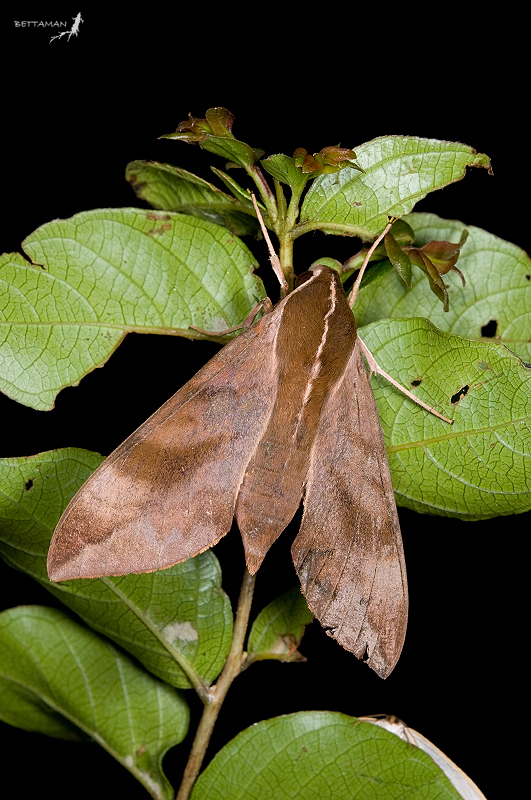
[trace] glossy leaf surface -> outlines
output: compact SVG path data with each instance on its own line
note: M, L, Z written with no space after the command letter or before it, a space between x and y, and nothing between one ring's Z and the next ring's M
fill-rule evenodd
M222 330L242 322L264 293L260 281L251 273L257 262L241 240L222 227L188 215L133 209L105 209L79 213L70 219L53 221L40 227L22 243L31 263L18 254L5 254L0 260L2 279L0 338L0 389L18 401L44 411L52 407L56 395L63 387L77 383L85 374L106 361L127 332L163 333L201 339L205 336L189 329L193 325L208 331Z
M439 330L424 318L382 320L360 329L360 335L378 363L396 380L438 411L454 420L452 427L418 406L379 376L373 377L372 384L382 424L397 503L421 512L471 519L483 519L500 515L524 512L531 509L531 369L501 344L468 340Z
M146 201L156 209L189 214L223 226L239 236L256 233L258 226L257 220L243 211L244 204L203 179L185 170L168 164L138 160L128 163L126 170L126 177L138 197ZM252 204L247 194L245 208L252 208Z
M333 234L359 236L365 239L373 239L386 225L388 215L397 216L409 213L417 202L431 192L463 178L467 168L473 166L489 168L490 162L486 155L476 153L471 147L459 143L405 136L384 136L355 147L357 162L365 172L348 169L316 179L306 195L301 211L301 223L311 223L311 227Z
M37 606L22 606L0 613L0 717L11 725L63 738L72 738L72 731L78 729L101 745L143 784L151 796L160 800L171 800L173 791L161 768L162 757L169 748L182 741L187 731L189 716L188 707L177 691L146 673L117 649L58 610Z
M192 800L283 800L321 800L325 798L347 800L357 797L373 800L401 800L405 797L421 797L425 800L459 800L460 796L445 775L426 753L402 741L394 735L368 723L358 722L355 718L332 712L301 712L260 722L243 731L219 752L201 775L192 793Z

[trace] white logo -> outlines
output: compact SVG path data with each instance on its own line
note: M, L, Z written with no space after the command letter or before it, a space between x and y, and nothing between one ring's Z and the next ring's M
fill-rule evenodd
M55 39L60 39L63 35L68 35L68 42L72 35L78 36L78 34L80 23L83 22L81 15L81 13L78 13L73 22L71 29L68 31L64 31L56 36L51 37L50 43Z

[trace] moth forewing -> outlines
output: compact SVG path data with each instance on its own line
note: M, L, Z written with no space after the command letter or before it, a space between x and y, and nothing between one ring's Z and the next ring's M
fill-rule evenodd
M107 458L72 499L55 529L48 555L48 574L52 580L146 572L165 568L194 556L213 545L230 530L237 495L246 465L268 417L276 395L274 367L269 357L281 316L276 309L228 344Z

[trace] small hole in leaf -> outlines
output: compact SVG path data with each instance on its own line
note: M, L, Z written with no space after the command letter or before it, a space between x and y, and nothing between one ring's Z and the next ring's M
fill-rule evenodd
M422 382L422 378L419 378L414 380L410 382L411 387L418 387Z
M469 385L465 385L457 392L451 397L451 404L458 404L468 393L469 389Z
M527 274L526 276L525 274L525 279L529 281L530 279L531 281L531 275Z
M481 331L481 336L488 338L493 338L496 336L497 328L497 320L490 320L486 325L482 326Z
M28 491L33 487L33 479L29 479L25 484L25 490Z

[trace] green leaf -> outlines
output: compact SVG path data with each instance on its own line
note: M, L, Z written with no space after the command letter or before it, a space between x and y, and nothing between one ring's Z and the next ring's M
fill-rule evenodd
M35 606L14 608L0 614L0 717L11 725L68 739L73 728L77 727L103 747L140 781L154 799L171 800L173 791L161 768L162 757L169 748L181 742L187 733L189 716L187 705L175 690L147 674L113 646L73 621L59 610Z
M311 270L318 265L327 266L339 273L339 277L343 279L342 273L343 269L343 264L336 259L325 256L317 259L310 265L309 270Z
M298 661L305 660L297 650L307 625L313 620L313 616L299 587L294 587L270 603L259 613L252 626L247 646L247 658L246 665L258 660L271 659L283 661Z
M260 162L264 169L277 180L289 186L293 190L295 194L299 194L305 185L313 176L310 174L304 174L296 166L292 158L284 154L276 154L264 159Z
M360 286L360 288L363 288L374 281L378 281L390 272L394 270L394 267L388 259L383 259L369 266L369 267L363 275ZM357 309L357 302L356 307Z
M363 720L388 730L410 744L421 749L429 755L442 770L449 779L461 797L465 800L486 800L484 795L468 776L431 742L421 734L407 726L395 717L376 718L364 717Z
M137 658L147 669L173 686L188 688L193 678L209 684L216 678L225 663L232 635L232 613L230 601L221 588L221 573L218 561L211 550L166 570L146 574L52 583L47 576L46 559L50 539L58 519L71 498L102 461L102 457L89 451L70 448L45 453L32 457L0 460L0 554L8 564L31 575L96 630L102 632Z
M431 192L463 178L467 167L475 166L489 168L490 162L486 155L477 153L471 147L459 143L403 136L388 136L378 138L355 148L357 160L365 173L347 169L317 178L308 191L301 210L300 223L308 229L320 229L328 233L357 236L371 241L386 226L388 215L399 216L410 212L416 203Z
M340 713L323 711L296 713L260 722L241 732L217 754L200 776L191 795L192 800L294 800L322 800L329 797L335 800L401 800L412 797L420 797L424 800L461 800L460 796L442 771L426 753L385 730Z
M222 107L214 107L206 110L206 121L214 134L221 136L232 136L232 129L234 118L230 111Z
M255 162L264 152L254 149L249 145L230 136L222 136L208 134L198 142L202 148L242 167L251 167ZM158 138L177 139L175 140L186 138L182 133L177 132L164 135Z
M263 155L263 151L254 149L250 145L231 137L209 135L206 140L201 142L200 146L204 149L227 160L230 164L232 162L244 168L252 166L261 155Z
M126 168L126 178L139 198L144 200L157 209L185 213L226 227L233 233L239 236L255 234L258 229L258 221L243 210L248 206L252 209L250 200L245 204L219 190L216 186L187 171L168 164L138 160L129 163Z
M212 166L210 168L214 173L227 187L231 191L235 198L241 202L253 214L255 214L250 194L234 180L230 175ZM255 221L257 230L259 228L256 218ZM260 204L263 209L264 207Z
M401 279L407 286L411 286L411 279L412 271L411 262L408 256L403 251L396 241L392 233L388 232L384 238L384 243L387 254L397 273Z
M133 209L105 209L80 213L67 220L57 220L41 226L22 243L33 264L28 263L17 253L0 258L2 280L0 284L0 389L17 401L41 410L50 409L58 392L67 385L76 385L85 374L106 361L128 331L179 335L204 339L204 335L190 329L191 325L213 332L240 324L265 293L260 280L251 273L257 262L242 241L222 227L190 216Z
M360 335L379 365L396 380L437 411L454 420L452 427L415 404L380 376L372 377L372 385L382 424L397 503L421 512L474 520L531 510L531 369L503 346L495 343L471 341L439 330L426 319L413 318L396 320L386 319L363 328Z
M469 235L457 262L467 281L464 288L459 276L451 273L444 276L450 300L449 312L445 313L432 293L424 276L419 270L413 269L412 289L408 290L392 273L360 293L355 308L356 317L360 326L384 317L426 316L441 329L471 339L479 339L482 335L481 329L492 320L497 322L496 341L501 342L527 362L531 361L531 259L522 249L479 228L453 220L444 220L433 214L415 213L407 216L407 221L415 231L415 244L421 246L434 239L458 242L463 231L468 229Z

